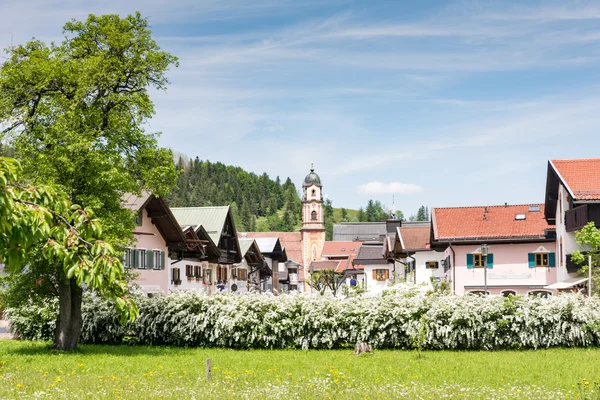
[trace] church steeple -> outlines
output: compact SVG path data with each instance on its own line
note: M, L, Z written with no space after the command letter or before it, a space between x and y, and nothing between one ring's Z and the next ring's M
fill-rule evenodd
M320 260L323 246L325 239L324 209L321 179L314 169L314 166L311 162L311 168L302 185L303 190L302 205L302 226L303 244L304 264L305 268L309 267L311 261Z

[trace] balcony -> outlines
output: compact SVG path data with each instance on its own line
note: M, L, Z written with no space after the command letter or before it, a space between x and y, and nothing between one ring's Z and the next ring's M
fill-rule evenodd
M569 210L565 211L565 219L566 231L569 232L579 230L585 226L589 222L588 213L588 205L581 205Z

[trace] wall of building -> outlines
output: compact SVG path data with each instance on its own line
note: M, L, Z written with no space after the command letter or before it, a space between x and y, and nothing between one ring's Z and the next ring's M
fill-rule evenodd
M545 243L507 244L495 244L490 246L489 251L494 257L493 268L487 268L487 275L488 291L494 295L500 294L505 290L513 290L518 294L525 294L535 290L540 290L544 286L557 282L557 268L540 267L530 268L528 262L528 254L536 252L541 246L552 253L555 248L554 241ZM463 246L453 246L456 253L455 266L455 281L456 294L461 295L472 290L480 290L484 285L484 268L467 268L467 254L479 251L479 245L465 245Z
M140 275L134 281L144 293L154 293L161 292L164 294L169 294L170 274L170 259L165 255L165 268L161 270L149 269L134 269L134 272ZM134 235L135 241L133 245L136 249L156 250L163 251L168 256L168 250L164 239L152 221L148 216L147 212L144 208L142 219L142 225L137 227L134 231L139 233Z
M393 275L394 264L380 264L376 265L364 265L364 276L365 288L367 292L374 293L380 293L388 287ZM388 279L380 281L373 278L373 271L379 269L388 271Z
M432 287L431 282L431 277L440 280L444 279L444 269L441 262L447 256L442 252L437 252L432 250L430 251L425 251L417 252L411 257L414 257L416 266L416 284L422 284L424 283ZM427 262L431 261L437 262L438 267L434 269L427 269Z
M558 280L562 281L570 277L569 276L566 267L566 256L579 248L575 239L575 232L567 232L565 222L565 212L570 209L568 200L569 194L561 182L559 188L556 215L556 236L557 234L556 248L557 260L560 260L557 266L558 270ZM561 253L560 246L562 242L562 251Z

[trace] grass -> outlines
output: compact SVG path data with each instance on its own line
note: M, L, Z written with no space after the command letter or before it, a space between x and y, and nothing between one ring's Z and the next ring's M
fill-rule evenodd
M0 398L120 398L135 399L158 398L298 398L303 399L328 398L351 399L382 398L522 398L526 399L599 398L599 388L596 382L600 377L600 349L556 349L533 351L466 352L423 352L423 358L418 360L414 351L379 351L355 357L350 350L316 351L281 350L263 351L239 351L220 349L196 349L84 345L76 352L65 354L53 352L46 342L0 341ZM212 360L213 370L211 383L206 380L205 364L207 357Z

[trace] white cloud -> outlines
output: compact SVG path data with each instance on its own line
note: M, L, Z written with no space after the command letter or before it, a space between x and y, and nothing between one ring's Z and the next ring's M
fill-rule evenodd
M392 182L386 183L375 181L362 185L358 186L357 191L363 194L413 194L422 192L422 187L414 184L409 184L398 182Z

